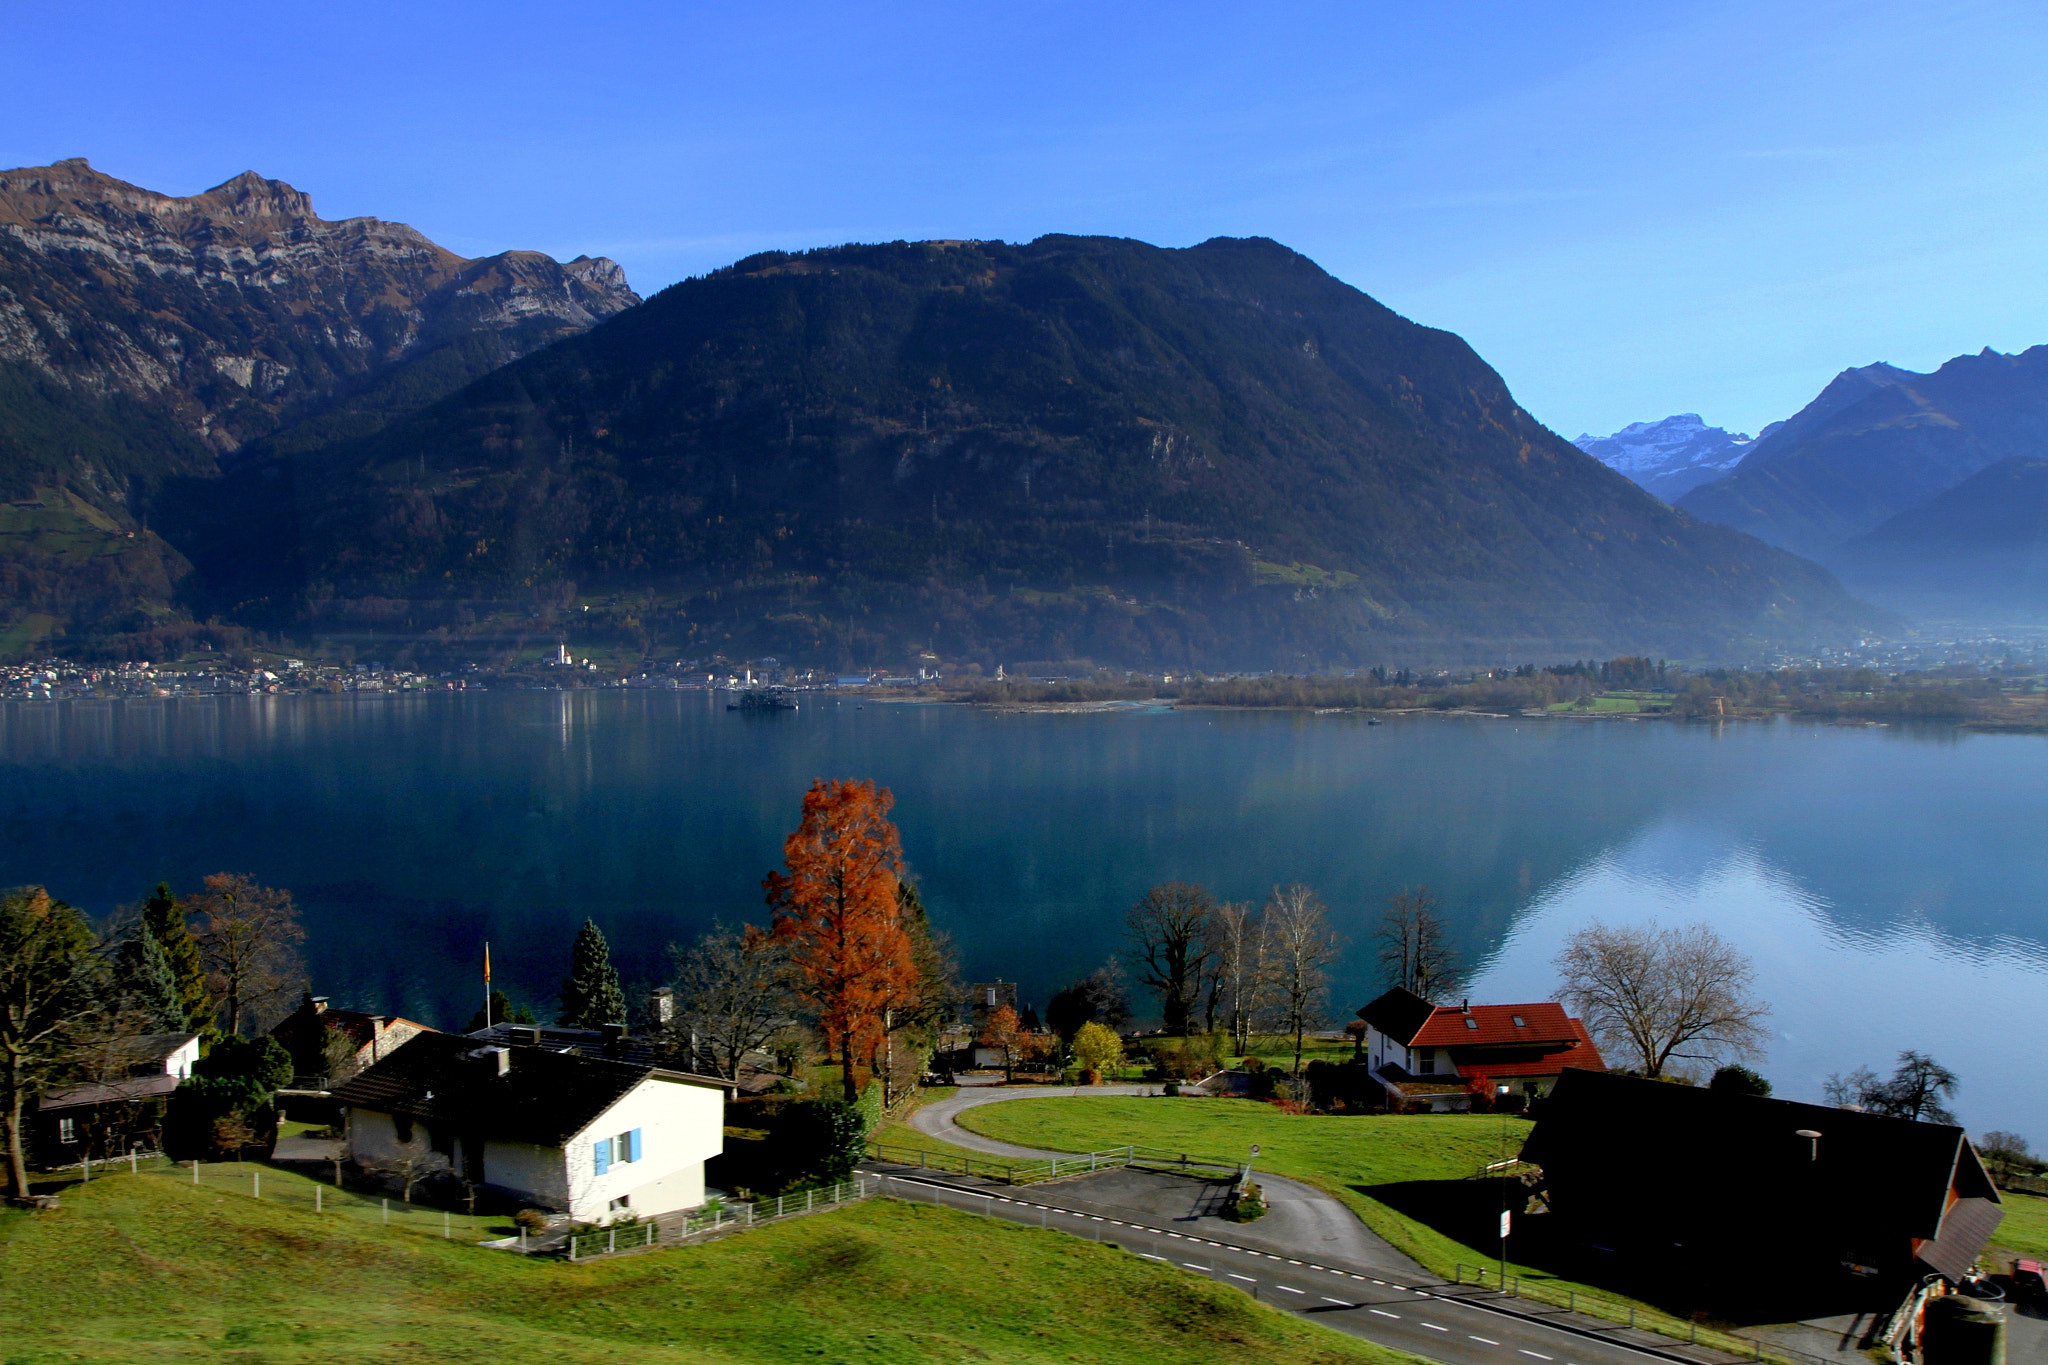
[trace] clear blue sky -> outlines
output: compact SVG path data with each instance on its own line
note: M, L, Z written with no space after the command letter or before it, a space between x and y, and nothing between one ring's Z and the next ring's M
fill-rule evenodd
M1198 4L442 4L12 3L0 31L0 165L41 164L71 154L155 190L194 193L250 167L308 190L323 215L401 219L469 255L513 247L614 256L643 293L757 250L877 239L1107 233L1181 246L1220 234L1274 236L1408 316L1467 337L1535 415L1567 436L1685 410L1748 431L1797 409L1839 368L1878 360L1925 369L1956 353L2048 342L2048 6L2032 3Z

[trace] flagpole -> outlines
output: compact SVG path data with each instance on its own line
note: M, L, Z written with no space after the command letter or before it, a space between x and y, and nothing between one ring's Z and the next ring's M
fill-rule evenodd
M492 1028L491 1009L491 973L488 941L485 941L483 958L484 972L484 987L485 995L483 1017L485 1030Z

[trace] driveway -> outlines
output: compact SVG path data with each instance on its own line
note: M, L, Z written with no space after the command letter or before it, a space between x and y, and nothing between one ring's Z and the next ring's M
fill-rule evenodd
M1312 1186L1257 1170L1255 1175L1271 1211L1253 1224L1239 1224L1216 1217L1217 1191L1228 1182L1202 1181L1132 1169L1122 1169L1103 1175L1033 1187L1034 1196L1053 1205L1124 1217L1151 1225L1200 1231L1204 1237L1303 1259L1368 1267L1416 1282L1434 1277L1371 1232L1346 1205ZM997 1141L960 1127L958 1114L983 1105L1022 1098L1156 1095L1159 1087L1122 1085L1068 1088L1026 1087L981 1088L924 1106L912 1115L910 1125L926 1135L991 1155L1033 1160L1061 1154ZM1188 1099L1186 1103L1214 1103L1220 1101ZM1157 1103L1177 1103L1181 1100L1160 1098Z

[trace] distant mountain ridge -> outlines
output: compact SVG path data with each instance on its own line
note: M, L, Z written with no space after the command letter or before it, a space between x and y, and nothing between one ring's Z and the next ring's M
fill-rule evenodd
M1752 441L1749 436L1706 425L1698 414L1686 412L1654 422L1635 422L1605 438L1582 433L1573 444L1668 503L1695 487L1723 476L1744 458Z
M1677 505L1703 519L1734 527L1798 553L1824 558L1841 545L2009 456L2033 456L2048 450L2048 347L2037 347L2013 356L1988 350L1951 360L1929 375L1880 364L1844 371L1802 412L1755 442L1732 474L1682 495Z
M330 626L386 620L447 632L482 616L588 598L642 640L862 664L933 652L949 658L1094 658L1148 666L1312 667L1416 658L1498 660L1628 649L1678 656L1721 655L1766 639L1838 638L1881 621L1816 566L1666 507L1538 424L1460 338L1409 322L1273 241L1220 239L1177 251L1120 239L1050 236L1031 243L931 242L766 253L672 288L596 328L513 363L368 437L255 453L224 482L216 523L271 528L270 539L193 534L186 542L227 603Z
M152 530L151 509L182 483L209 480L256 442L295 424L307 444L364 434L554 339L578 332L639 302L616 263L597 257L563 263L523 250L467 261L405 225L372 218L321 220L306 193L249 171L197 196L168 196L118 180L77 159L0 172L0 499L15 510L0 513L0 653L69 622L128 616L136 630L178 617L173 599L189 565Z
M1988 466L1958 484L1837 548L1830 557L1850 579L1918 614L1939 618L1998 618L2038 625L2048 622L2048 459L2013 456Z

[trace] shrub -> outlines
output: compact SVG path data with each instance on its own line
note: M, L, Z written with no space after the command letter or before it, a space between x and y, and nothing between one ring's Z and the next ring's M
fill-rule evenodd
M1100 1023L1092 1021L1081 1026L1074 1035L1072 1046L1074 1058L1083 1069L1100 1073L1115 1069L1124 1063L1124 1050L1122 1041L1113 1030Z
M1225 1039L1223 1035L1196 1035L1177 1039L1163 1038L1153 1041L1152 1049L1155 1065L1161 1079L1197 1079L1208 1076L1220 1068Z
M545 1211L535 1208L523 1208L516 1213L513 1220L516 1225L528 1232L537 1234L545 1230L549 1223L549 1216Z
M1241 1223L1251 1222L1262 1216L1268 1211L1260 1187L1254 1182L1246 1181L1227 1198L1222 1215L1229 1220Z
M1169 1097L1178 1097L1181 1093L1181 1087L1178 1082L1168 1081L1164 1087L1164 1094Z
M1709 1091L1768 1098L1772 1092L1771 1082L1752 1069L1738 1065L1724 1065L1714 1072L1708 1086Z
M1100 1084L1102 1079L1101 1071L1091 1068L1082 1068L1078 1073L1077 1084L1091 1086Z
M779 1173L785 1181L839 1182L848 1179L865 1154L864 1144L868 1126L867 1117L857 1107L838 1100L809 1100L789 1106L775 1126L771 1140Z

